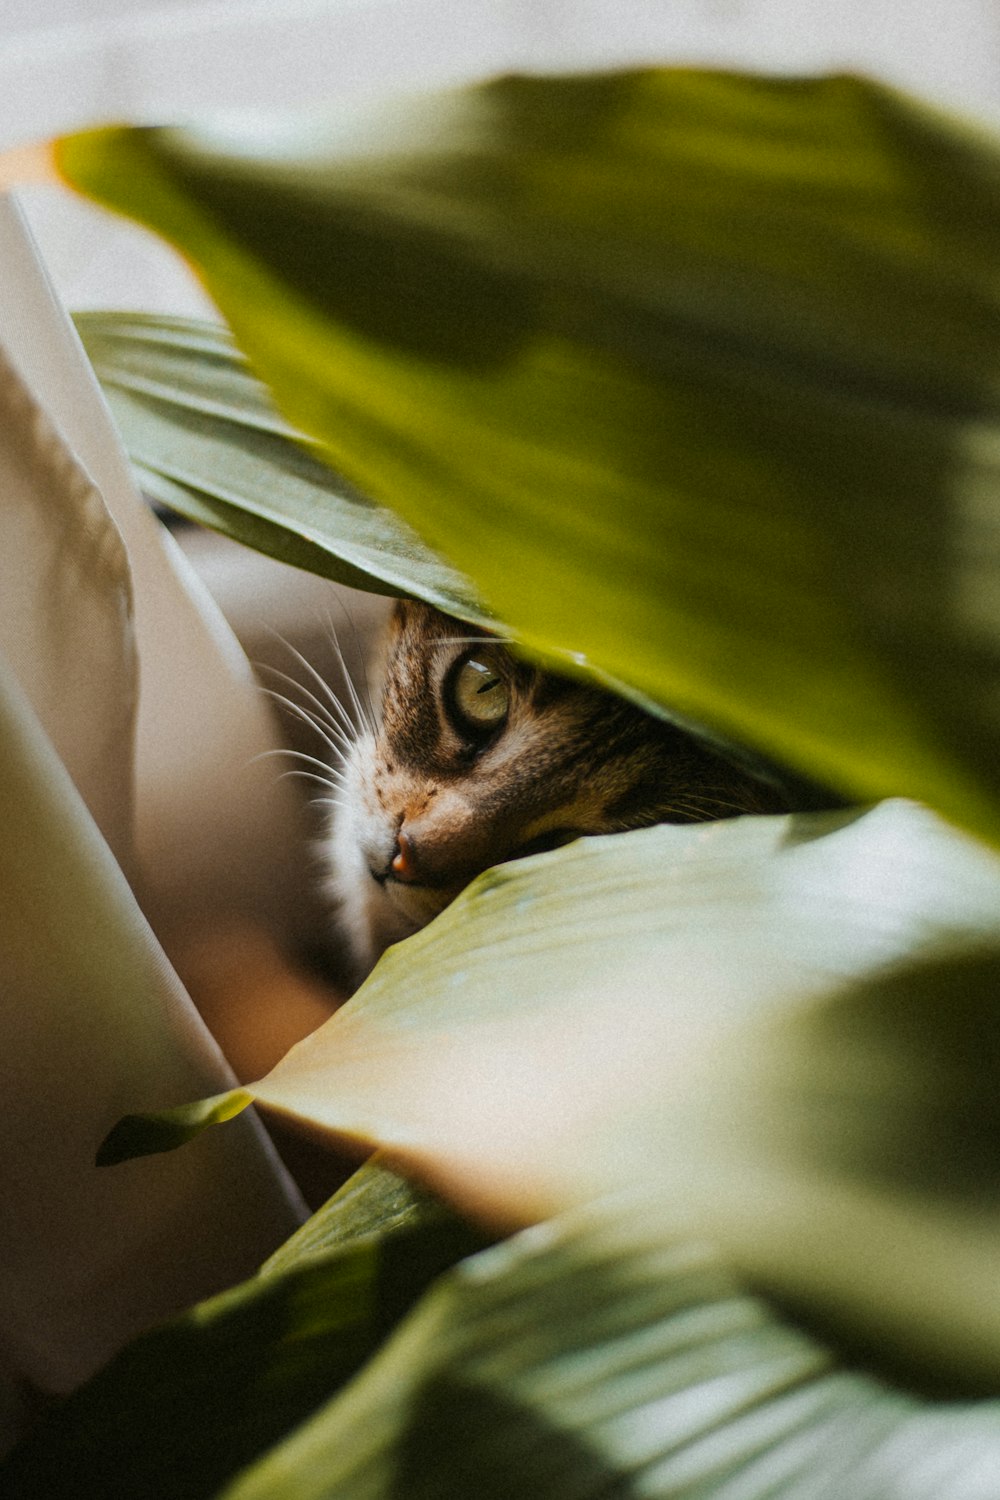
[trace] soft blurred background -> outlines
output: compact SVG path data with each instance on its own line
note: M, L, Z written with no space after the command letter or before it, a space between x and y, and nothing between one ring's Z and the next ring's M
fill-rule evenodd
M459 82L503 70L563 70L654 61L725 65L784 72L848 69L865 71L955 109L1000 123L1000 8L990 0L847 0L629 0L349 0L5 0L0 10L0 149L87 124L121 119L166 122L211 109L303 107L392 88ZM26 195L28 213L57 284L71 308L114 305L183 312L205 306L181 266L137 231L108 223L97 211L47 192Z

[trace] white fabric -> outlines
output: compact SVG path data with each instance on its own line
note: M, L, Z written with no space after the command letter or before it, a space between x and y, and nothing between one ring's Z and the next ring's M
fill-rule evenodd
M65 1391L96 1368L123 1340L155 1319L247 1274L300 1222L304 1208L253 1117L246 1117L175 1154L99 1171L93 1164L96 1146L122 1113L182 1102L229 1088L233 1076L169 966L122 871L142 865L159 914L180 904L207 925L239 911L278 925L283 896L269 855L290 857L293 830L278 783L238 774L270 742L268 721L242 655L211 607L189 591L180 566L160 545L160 531L131 487L123 454L71 327L54 297L15 208L0 200L0 1094L0 1373L0 1444L11 1439L20 1384ZM137 839L133 839L133 729L138 715Z
M0 1131L0 1347L20 1374L48 1391L66 1389L101 1362L128 1333L253 1270L297 1222L296 1206L251 1120L240 1120L176 1153L99 1171L93 1164L97 1145L122 1113L209 1095L233 1083L228 1070L154 940L123 877L7 667L0 663L0 1098L3 1107Z
M19 212L10 198L0 200L0 340L28 386L45 392L48 415L105 501L110 517L104 529L121 531L134 580L136 641L143 671L136 740L136 836L148 907L160 921L174 925L202 913L209 921L222 910L261 918L273 928L302 905L303 865L297 854L297 805L272 762L258 758L275 744L269 714L239 647L211 600L136 493L118 436L76 334L46 277ZM120 673L103 694L114 699L121 684ZM51 626L51 611L46 603L45 629ZM10 567L21 567L12 550Z
M7 660L109 844L125 867L134 870L132 774L137 678L132 617L131 576L122 539L97 492L1 349L0 352L0 535L0 632ZM0 265L4 261L0 232Z

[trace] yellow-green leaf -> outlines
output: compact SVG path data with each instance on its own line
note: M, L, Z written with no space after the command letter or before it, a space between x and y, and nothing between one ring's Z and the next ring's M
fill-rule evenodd
M360 491L395 509L480 587L490 607L539 652L577 653L631 688L862 796L904 791L997 840L999 836L997 537L1000 161L995 143L872 83L846 78L778 80L680 70L578 78L512 78L464 92L345 110L329 123L83 131L58 143L58 163L69 182L167 235L191 260L289 418L314 436Z
M253 1094L242 1088L233 1089L190 1105L185 1105L163 1111L128 1115L118 1122L102 1143L96 1157L97 1166L111 1166L138 1156L172 1150L184 1144L210 1125L221 1123L235 1117L253 1102Z

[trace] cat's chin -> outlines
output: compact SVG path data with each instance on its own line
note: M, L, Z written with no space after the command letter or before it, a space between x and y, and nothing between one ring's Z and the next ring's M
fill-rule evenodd
M363 979L386 949L427 925L453 898L455 892L391 880L380 883L369 878L363 881L364 897L354 904L353 950L357 967L356 978Z
M398 881L390 879L385 882L382 888L387 901L398 915L412 924L413 930L423 927L442 911L451 901L457 892L453 889L434 888L418 884Z

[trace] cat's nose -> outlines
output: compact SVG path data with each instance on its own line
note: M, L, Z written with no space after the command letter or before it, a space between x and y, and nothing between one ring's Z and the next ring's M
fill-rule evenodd
M407 833L400 831L397 836L397 851L391 862L391 871L394 878L405 883L412 883L417 881L418 877L415 852L412 840Z

